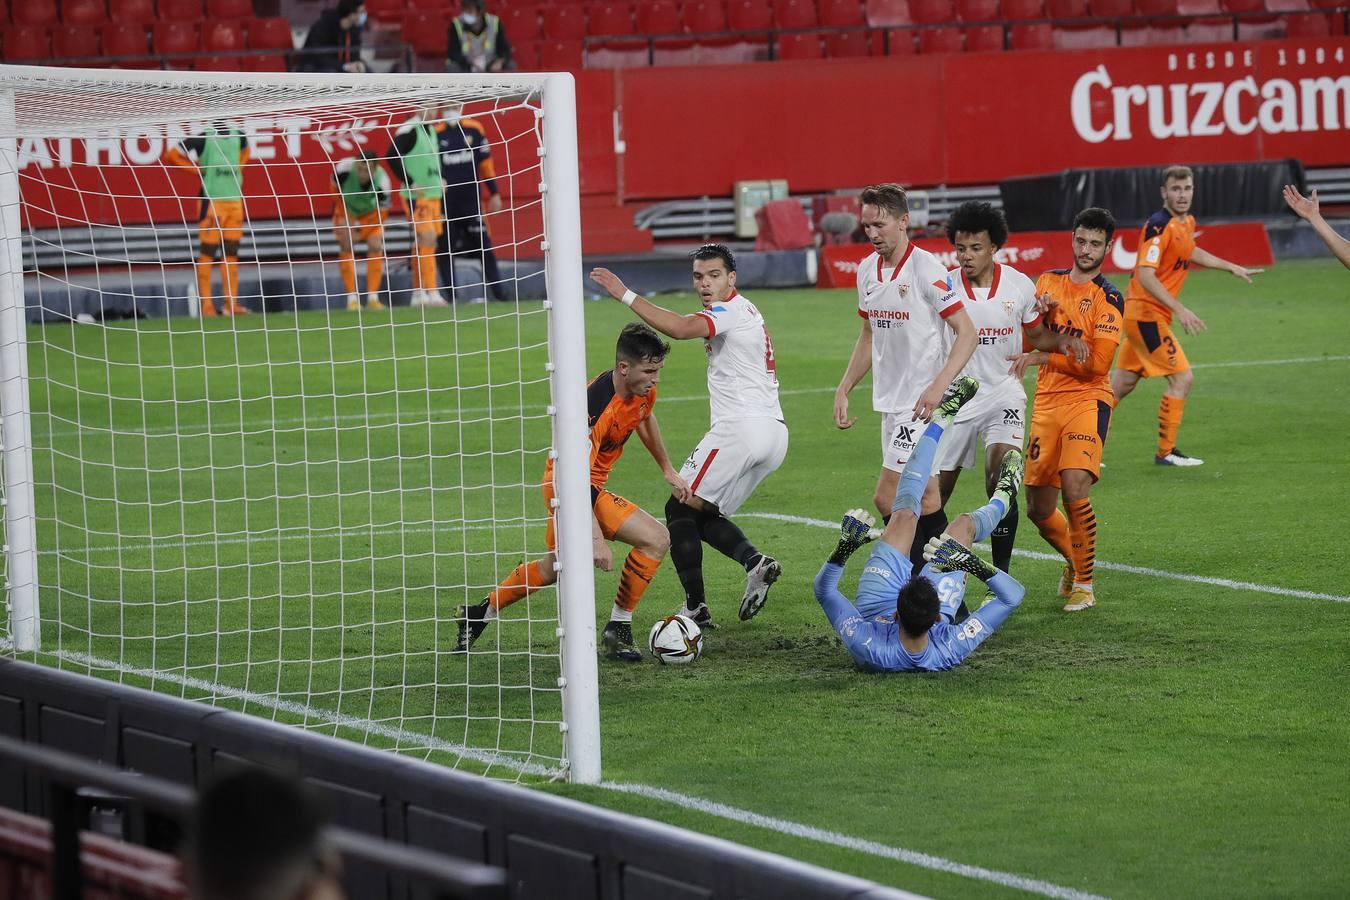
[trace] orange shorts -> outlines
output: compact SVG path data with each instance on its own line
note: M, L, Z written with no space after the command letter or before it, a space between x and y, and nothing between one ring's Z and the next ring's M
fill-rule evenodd
M444 215L442 201L438 198L414 199L412 218L415 231L421 233L430 231L439 237L444 231Z
M1026 457L1024 484L1031 486L1047 486L1060 487L1060 472L1066 469L1080 469L1088 471L1096 482L1099 478L1102 453L1109 426L1112 409L1111 404L1102 400L1090 398L1046 408L1040 401L1035 404L1031 421Z
M340 202L335 208L333 216L333 223L335 232L346 232L349 239L352 243L361 242L369 242L373 237L377 237L382 234L383 213L378 209L366 215L353 218L349 216Z
M1165 376L1186 371L1190 368L1187 358L1168 323L1126 318L1124 334L1125 338L1115 367L1147 377Z
M202 244L215 245L223 242L238 242L242 240L244 216L242 201L209 201L204 214L199 223L199 239Z
M593 489L593 511L600 525L603 536L608 540L613 540L618 531L624 523L639 507L630 501L604 489ZM552 484L544 484L543 489L545 505L550 511L546 532L546 547L551 552L556 549L555 518L552 513L552 501L554 493Z

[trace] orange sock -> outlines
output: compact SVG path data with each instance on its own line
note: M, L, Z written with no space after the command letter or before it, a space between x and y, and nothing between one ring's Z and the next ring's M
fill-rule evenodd
M383 275L383 256L375 253L370 253L367 258L367 268L366 289L367 293L378 293L380 289Z
M1072 565L1074 557L1069 532L1069 524L1063 513L1059 509L1055 509L1051 515L1045 519L1034 522L1043 538Z
M420 287L428 292L436 290L435 247L425 247L418 243L417 248L417 261Z
M350 255L339 256L338 264L340 275L345 291L348 295L355 294L357 289L356 284L356 269L354 257Z
M539 560L518 565L510 574L488 597L489 605L494 609L499 611L545 586L544 574Z
M199 301L204 309L212 306L212 286L211 282L214 257L204 254L199 254L197 262L196 273Z
M1177 436L1183 413L1185 398L1170 397L1164 393L1160 401L1159 410L1159 435L1157 456L1164 456L1175 449Z
M1093 572L1095 561L1095 544L1097 529L1095 513L1089 499L1085 498L1078 501L1068 501L1065 505L1068 515L1068 526L1073 554L1073 566L1075 571L1074 584L1091 587L1093 583Z
M626 558L619 583L615 602L617 607L631 614L635 610L659 567L661 560L651 558L634 547Z
M235 306L238 296L238 257L225 256L222 270L223 292L226 305L231 307Z

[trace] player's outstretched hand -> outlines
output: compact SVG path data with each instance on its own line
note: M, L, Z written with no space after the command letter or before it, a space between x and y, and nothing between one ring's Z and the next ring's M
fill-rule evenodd
M590 274L591 279L607 291L614 299L620 300L628 289L622 280L610 270L602 267L597 267L592 270Z
M844 514L841 525L840 538L836 548L829 561L842 566L858 548L875 538L876 534L874 530L875 518L863 509L857 508L848 511Z
M936 567L948 571L960 570L972 574L986 582L995 576L998 570L978 557L967 547L945 534L931 538L924 548L924 559L931 563Z
M1316 218L1320 218L1320 204L1316 188L1310 192L1310 196L1304 197L1295 185L1285 185L1283 189L1283 197L1287 205L1301 218L1311 221Z
M1259 268L1254 268L1250 269L1239 265L1234 264L1231 269L1232 274L1242 279L1248 283L1254 283L1250 276L1263 273L1265 269Z
M1205 331L1207 327L1203 321L1186 307L1182 307L1178 314L1179 320L1188 334L1193 334Z

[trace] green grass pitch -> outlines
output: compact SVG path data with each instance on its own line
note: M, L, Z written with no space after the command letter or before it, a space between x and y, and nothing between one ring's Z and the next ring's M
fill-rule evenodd
M1055 562L1015 556L1012 573L1029 587L1022 609L961 668L934 676L857 674L815 604L809 583L835 541L829 529L791 519L835 520L849 506L869 506L878 466L878 425L865 380L852 394L858 425L842 433L831 424L831 396L859 329L852 291L749 291L773 333L791 445L783 468L761 486L737 518L750 538L786 566L762 614L747 624L735 618L744 575L709 549L704 566L715 618L703 659L685 668L599 663L605 779L665 788L806 826L1111 897L1343 896L1350 881L1350 699L1350 589L1345 580L1350 418L1350 277L1333 262L1282 262L1249 285L1215 272L1192 273L1181 298L1209 323L1209 332L1181 338L1197 373L1179 444L1207 464L1187 471L1153 465L1159 381L1145 381L1115 414L1094 501L1099 524L1096 610L1061 613ZM35 327L30 331L45 643L78 653L60 664L99 671L88 657L120 662L122 679L298 723L314 708L349 718L306 721L311 727L453 763L453 755L422 738L492 748L530 762L557 754L557 706L549 595L513 609L468 662L448 653L452 607L481 593L542 541L537 484L545 447L543 316L479 308L451 316L400 310L381 319L345 314L99 328ZM1012 896L1016 889L742 824L603 788L553 786L569 796L685 826L937 897ZM677 344L664 370L656 412L676 466L708 426L702 346ZM667 492L653 463L635 440L612 476L611 487L660 517ZM627 309L609 302L587 305L588 371L606 369ZM637 611L635 633L674 609L683 595L666 563ZM966 473L947 511L962 512L983 499L979 473ZM618 576L597 574L597 622L605 619ZM1177 578L1194 575L1271 586L1270 592ZM1049 550L1023 519L1018 549ZM487 342L521 340L524 354L485 352ZM217 686L292 702L277 709ZM692 294L658 299L676 310L693 310ZM856 557L843 583L851 591L861 565Z

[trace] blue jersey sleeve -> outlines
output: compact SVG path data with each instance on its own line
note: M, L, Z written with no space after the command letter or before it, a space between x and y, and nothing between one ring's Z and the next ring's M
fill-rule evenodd
M858 665L869 668L877 668L877 663L872 654L874 625L863 618L855 607L837 588L844 570L842 565L826 562L819 571L813 584L816 597L835 631L852 657Z
M944 668L949 668L959 664L1002 625L1022 601L1025 591L1022 585L1006 573L1000 572L987 582L995 594L995 598L973 613L960 625L938 624L930 632L930 641L934 641Z

